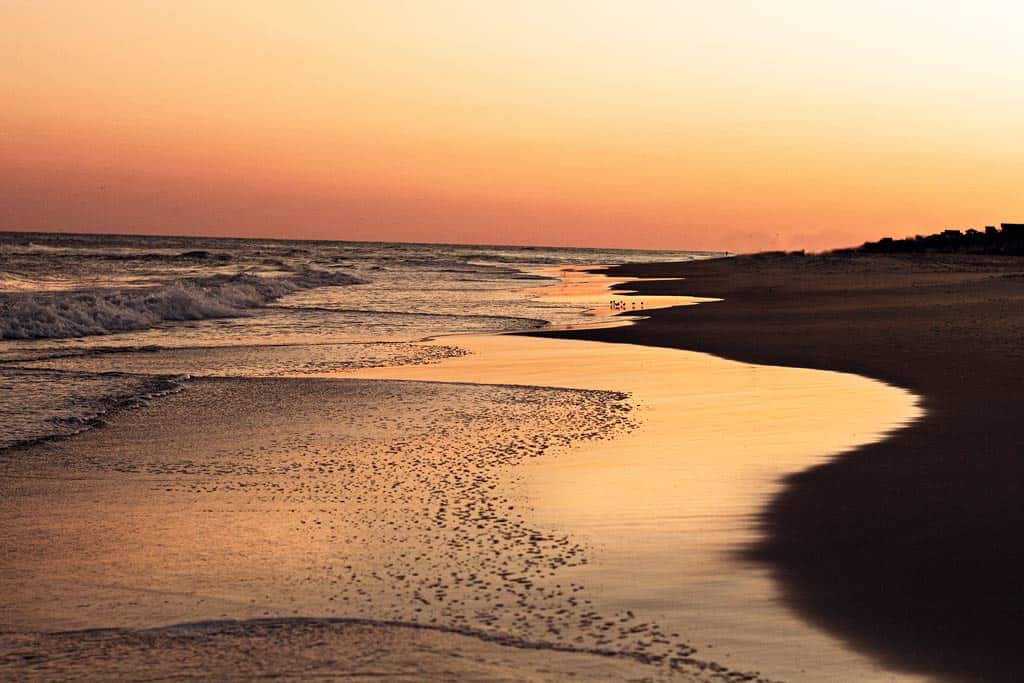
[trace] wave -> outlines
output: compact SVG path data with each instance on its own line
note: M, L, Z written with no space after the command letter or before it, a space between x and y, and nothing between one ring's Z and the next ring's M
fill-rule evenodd
M147 405L151 400L180 391L190 376L186 374L146 375L116 372L82 372L13 367L0 369L0 452L30 446L37 443L71 436L103 424L107 415L119 410Z
M246 273L181 279L154 287L94 289L65 292L16 292L0 294L0 339L37 339L78 337L146 329L163 322L246 316L248 310L263 306L288 294L317 287L357 284L363 280L341 272L305 269L286 276L263 277Z

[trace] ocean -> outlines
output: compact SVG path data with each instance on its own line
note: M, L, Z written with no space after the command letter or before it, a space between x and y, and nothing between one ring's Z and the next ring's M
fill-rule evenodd
M464 352L455 345L427 346L416 343L430 338L461 333L511 332L588 322L587 312L574 303L539 299L535 288L554 281L537 271L555 266L683 260L712 256L708 253L561 248L22 233L0 233L0 449L72 434L99 423L110 409L137 405L179 390L191 376L263 377L320 374L357 368L428 363Z

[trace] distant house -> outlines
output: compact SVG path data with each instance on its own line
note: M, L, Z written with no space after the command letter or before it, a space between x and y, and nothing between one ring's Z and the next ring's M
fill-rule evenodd
M1024 256L1024 223L1001 223L1001 231L993 226L986 226L984 232L974 229L969 229L965 232L958 229L947 229L935 234L924 236L920 235L899 239L885 237L875 242L866 242L857 251L872 253L961 253L1015 255Z

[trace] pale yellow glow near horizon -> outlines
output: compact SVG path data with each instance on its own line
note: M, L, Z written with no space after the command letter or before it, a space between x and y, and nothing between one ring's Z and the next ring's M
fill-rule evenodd
M25 2L0 2L0 60L0 228L94 230L374 239L730 249L839 246L878 236L1018 219L1024 216L1018 185L1024 174L1024 150L1019 133L1024 114L1024 48L1017 35L1024 9L1007 3L638 2L160 2Z

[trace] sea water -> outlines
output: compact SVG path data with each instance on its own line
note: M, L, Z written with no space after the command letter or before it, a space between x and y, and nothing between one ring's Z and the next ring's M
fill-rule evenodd
M0 448L74 433L100 420L105 412L175 391L191 375L267 376L316 374L343 369L428 363L464 352L454 345L424 346L415 342L443 334L517 331L584 322L586 313L577 303L542 299L532 289L551 281L536 271L554 266L690 260L713 253L556 248L19 233L0 233Z

